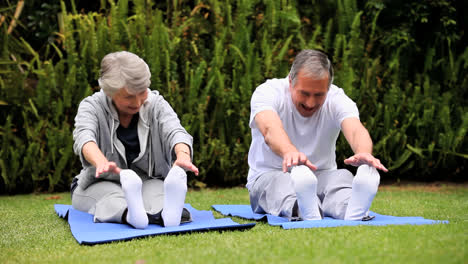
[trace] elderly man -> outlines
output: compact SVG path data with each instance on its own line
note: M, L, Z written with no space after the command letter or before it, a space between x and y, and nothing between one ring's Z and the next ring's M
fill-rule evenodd
M316 50L303 50L296 56L288 78L268 80L257 88L251 99L251 107L250 126L252 130L252 140L248 160L250 167L247 186L250 194L251 206L254 212L307 220L320 220L325 216L348 220L369 220L368 211L378 188L380 177L376 169L388 171L372 154L372 141L366 128L361 124L356 104L346 95L342 89L332 84L333 78L333 71L331 63L325 54ZM356 175L345 169L337 169L335 152L336 142L340 129L355 154L344 161L348 165L358 166Z

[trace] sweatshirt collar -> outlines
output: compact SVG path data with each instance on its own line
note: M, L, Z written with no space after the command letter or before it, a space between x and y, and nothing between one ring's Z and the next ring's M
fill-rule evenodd
M143 122L144 124L148 124L149 120L150 110L150 102L155 99L157 92L152 91L148 88L148 97L143 104L140 109L139 114L139 120ZM114 105L111 97L106 95L102 89L100 90L101 96L101 100L107 112L109 112L113 119L118 121L119 119L117 110Z

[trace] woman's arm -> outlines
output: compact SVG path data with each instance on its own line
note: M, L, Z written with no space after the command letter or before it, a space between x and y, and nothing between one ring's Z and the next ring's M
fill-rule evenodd
M180 123L177 115L168 102L164 100L162 96L157 95L155 108L155 116L157 117L159 133L162 142L165 147L162 148L167 152L164 153L173 164L193 172L198 175L199 171L197 167L193 164L191 159L192 155L191 151L192 147L193 138Z
M194 172L198 177L199 172L198 168L192 163L191 158L190 148L184 143L179 143L175 145L174 150L175 153L177 158L173 165L175 165L179 166L185 169Z
M82 152L84 158L96 168L96 179L103 173L107 173L107 172L111 173L120 174L120 169L115 162L109 162L103 154L95 142L89 141L83 145Z

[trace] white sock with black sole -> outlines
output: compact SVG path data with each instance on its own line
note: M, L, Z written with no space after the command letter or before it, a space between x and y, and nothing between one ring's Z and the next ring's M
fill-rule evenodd
M353 180L352 187L351 197L349 201L344 220L355 220L360 221L364 219L368 214L368 212L374 197L376 195L380 181L380 175L374 167L367 165L361 165L358 169L356 175Z
M120 180L127 204L128 208L127 213L126 220L129 224L138 229L145 229L148 225L148 218L145 210L143 201L142 196L142 180L133 170L125 169L121 171L120 176Z
M322 220L318 204L317 189L317 179L313 172L305 165L294 166L290 174L293 182L293 186L296 193L299 211L299 216L304 220Z
M172 226L176 226L180 225L181 217L184 206L187 189L187 176L186 172L182 168L178 166L174 166L169 172L167 176L164 181L164 204L162 213L162 217L164 222L164 226L168 227Z

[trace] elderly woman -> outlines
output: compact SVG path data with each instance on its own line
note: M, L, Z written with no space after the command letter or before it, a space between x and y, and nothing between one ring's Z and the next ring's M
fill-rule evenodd
M80 103L75 120L75 128L73 132L75 153L80 157L83 167L79 175L74 178L71 188L73 208L93 214L95 222L109 222L126 223L136 228L143 229L150 223L166 226L177 226L182 222L191 220L189 212L183 207L187 188L187 180L186 171L191 171L198 175L198 168L192 164L192 138L181 125L176 113L158 92L149 89L151 75L147 64L136 55L125 51L107 54L102 61L99 81L100 91L86 98Z

